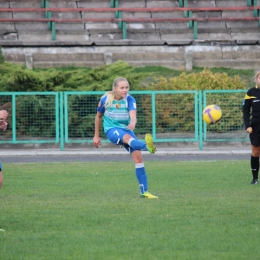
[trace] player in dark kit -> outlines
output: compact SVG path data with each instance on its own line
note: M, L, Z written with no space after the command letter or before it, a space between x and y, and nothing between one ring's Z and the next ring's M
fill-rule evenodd
M256 83L256 86L248 90L244 100L243 107L243 118L246 130L249 134L250 139L252 147L251 162L251 166L253 178L251 184L259 184L258 177L259 168L260 146L260 71L255 74L254 79Z

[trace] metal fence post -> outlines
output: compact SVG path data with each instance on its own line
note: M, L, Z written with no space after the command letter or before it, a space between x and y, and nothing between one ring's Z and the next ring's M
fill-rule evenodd
M198 92L198 98L199 96L198 103L198 111L199 115L198 113L199 127L199 149L202 150L203 150L203 128L202 111L203 107L202 106L202 92L200 89Z
M116 7L115 6L114 0L110 0L110 7L112 8Z
M56 22L51 22L52 36L52 40L56 40Z
M123 39L127 39L127 31L126 26L127 28L126 23L127 22L122 22L123 30Z
M14 92L12 95L12 140L15 144L16 142L16 95Z
M120 10L118 13L118 17L116 18L121 19L122 17L122 13ZM122 27L122 21L119 21L118 24L118 28L122 29L123 25Z
M260 10L258 10L258 15L260 18ZM258 20L258 25L260 28L260 20Z
M51 12L47 11L45 14L46 19L47 18L51 18L52 15ZM45 3L45 8L49 8L49 0L46 0ZM48 22L48 29L51 29L51 24L52 23Z
M259 12L256 8L253 13L254 15L254 17L258 17L258 12ZM254 6L258 6L258 1L256 0L254 0Z
M154 91L152 94L152 135L155 140L156 140L156 97Z
M188 23L188 28L192 28L193 26L193 22L191 19ZM192 11L188 11L188 17L191 18L192 18L192 14L193 15Z
M184 0L184 6L185 8L188 7L188 0ZM184 17L186 17L187 19L188 15L188 11L184 11Z
M193 27L194 33L194 39L197 39L198 37L198 22L196 21L195 20L193 25L194 29Z
M63 110L64 108L64 129L65 143L68 143L69 142L69 138L68 134L69 136L68 130L69 132L68 126L69 122L68 121L68 94L70 93L66 92L64 94Z
M115 0L115 8L118 8L119 7L119 3L118 0ZM115 18L118 18L119 16L119 11L116 11L115 14Z
M63 113L64 107L63 92L60 92L59 100L59 104L60 118L60 150L64 151L64 117Z

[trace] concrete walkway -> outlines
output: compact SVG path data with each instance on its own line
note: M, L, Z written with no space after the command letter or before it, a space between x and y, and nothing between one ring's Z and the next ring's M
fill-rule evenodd
M70 156L74 155L116 155L127 154L124 148L115 147L111 148L91 148L81 149L83 148L75 149L69 149L68 148L63 151L57 148L53 149L40 149L36 148L30 149L0 149L0 159L2 155L3 156L47 156L54 155L58 156L58 155L62 156L66 155ZM230 145L232 146L221 146L207 147L202 149L204 150L199 150L199 148L187 147L158 147L156 154L159 155L212 155L217 154L236 155L251 154L251 149L250 145L244 146L236 146ZM149 152L143 152L143 154L149 154Z

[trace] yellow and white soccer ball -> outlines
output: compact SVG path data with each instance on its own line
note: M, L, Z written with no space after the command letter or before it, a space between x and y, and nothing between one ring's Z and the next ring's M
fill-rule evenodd
M222 112L220 108L216 105L208 105L203 111L203 121L207 123L208 124L214 124L218 122L221 118L222 116Z

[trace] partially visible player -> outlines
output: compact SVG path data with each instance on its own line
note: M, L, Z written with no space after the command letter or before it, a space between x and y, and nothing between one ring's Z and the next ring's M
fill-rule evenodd
M6 129L8 124L7 124L6 120L8 116L8 112L5 110L0 110L0 130L1 128L4 132ZM3 181L2 166L1 161L0 163L0 188L2 187Z
M259 184L258 177L259 168L260 146L260 71L255 74L254 79L256 86L248 90L245 96L243 106L243 118L246 130L249 134L252 150L250 164L251 162L251 167L253 178L251 184Z
M112 87L112 91L107 92L102 96L98 105L97 112L95 119L95 132L93 140L94 146L98 148L101 143L101 140L99 134L102 116L104 116L103 128L106 135L109 140L116 145L123 145L128 152L130 153L135 164L135 171L137 179L138 180L141 194L139 195L143 198L159 198L148 192L148 182L145 168L142 157L141 151L148 151L151 153L155 153L156 149L153 144L152 136L148 133L145 137L145 143L138 140L133 131L135 128L137 122L136 113L136 101L132 96L128 94L130 87L127 79L120 77L114 80Z

